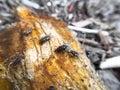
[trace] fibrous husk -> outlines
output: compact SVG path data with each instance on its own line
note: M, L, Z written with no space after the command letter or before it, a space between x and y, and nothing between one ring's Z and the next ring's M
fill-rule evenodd
M5 68L2 76L3 76L9 80L13 85L13 87L17 90L47 90L50 86L54 86L55 89L60 90L106 90L106 89L96 75L91 67L90 63L84 52L83 48L75 38L67 27L65 23L59 20L57 20L48 15L47 14L34 9L29 9L25 7L21 6L20 6L16 8L17 18L16 22L11 26L4 30L4 31L0 32L0 58L2 61L1 65ZM49 40L42 44L40 44L40 39L47 35L50 36L50 40ZM67 45L68 49L66 50L55 52L56 49L62 45ZM78 55L75 55L70 52L72 50L78 52Z

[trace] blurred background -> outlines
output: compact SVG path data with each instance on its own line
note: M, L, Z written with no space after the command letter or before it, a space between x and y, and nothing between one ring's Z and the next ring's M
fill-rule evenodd
M16 17L14 13L14 8L19 5L23 5L38 10L39 13L44 12L46 12L52 16L58 19L62 20L66 23L68 27L78 40L83 46L85 50L87 57L89 58L92 65L95 69L97 73L103 81L106 86L111 90L120 90L120 0L0 0L0 31L5 30L3 29L15 22Z

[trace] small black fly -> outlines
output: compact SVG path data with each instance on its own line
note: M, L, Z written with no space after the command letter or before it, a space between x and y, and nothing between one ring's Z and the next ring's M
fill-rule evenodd
M34 29L29 29L25 31L24 34L25 35L29 35L32 31Z
M70 53L73 55L71 56L79 57L79 53L73 50L70 50Z
M68 49L68 45L61 45L63 46L59 46L55 51L56 52L61 52L69 50Z
M50 86L48 90L56 90L54 86Z
M12 62L12 66L14 66L20 63L22 59L21 57L16 57L16 59Z
M51 38L49 35L45 35L47 36L41 38L39 42L41 44L42 44L50 40Z

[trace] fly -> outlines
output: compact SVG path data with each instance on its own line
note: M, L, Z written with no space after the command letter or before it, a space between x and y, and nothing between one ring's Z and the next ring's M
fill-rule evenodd
M14 66L20 63L22 58L18 57L13 61L12 66Z
M61 45L63 46L59 46L55 51L56 52L61 52L69 50L68 49L68 45Z
M41 44L42 44L50 40L51 38L49 35L45 35L47 36L41 38L39 42Z
M56 90L54 86L50 86L48 90Z
M79 53L73 50L70 50L71 55L77 57L79 57Z

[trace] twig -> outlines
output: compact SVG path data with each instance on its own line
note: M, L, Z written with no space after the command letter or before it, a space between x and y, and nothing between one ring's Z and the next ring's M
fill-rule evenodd
M99 46L99 43L93 40L86 39L80 38L77 39L81 42L82 42L93 45L94 46Z
M97 53L101 55L101 54L105 54L106 52L106 51L99 48L95 48L94 46L94 48L88 45L84 45L84 46L86 50L87 51L91 51L95 53Z
M68 24L68 28L72 30L79 31L85 33L92 33L97 34L101 31L104 35L108 35L110 34L106 31L99 30L91 29L82 28L69 25Z
M107 29L108 28L112 28L110 26L106 24L96 20L97 19L92 18L88 19L97 25L101 26L101 28Z
M114 44L113 40L112 39L109 35L104 35L104 33L103 32L99 32L98 34L100 38L102 44L105 45Z
M39 4L36 3L28 0L22 0L22 3L28 6L33 7L37 9L40 8Z
M91 20L91 18L90 18L88 19L87 19L83 21L76 22L70 23L73 25L79 27L84 27L93 23Z
M120 67L120 56L116 56L116 57L111 58L104 60L106 61L101 62L100 67L102 69L112 68L116 68Z

